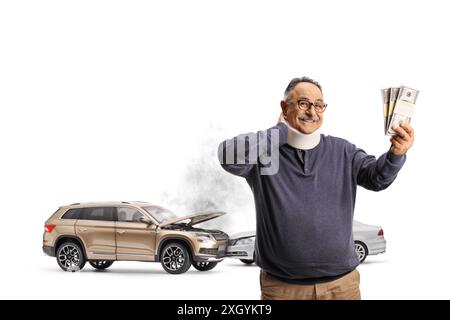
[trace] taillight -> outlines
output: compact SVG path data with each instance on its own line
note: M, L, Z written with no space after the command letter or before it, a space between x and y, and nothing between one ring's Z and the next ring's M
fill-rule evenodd
M48 232L52 232L56 226L57 225L46 224L45 227L45 231Z
M383 229L380 229L378 233L378 236L384 236L384 234Z

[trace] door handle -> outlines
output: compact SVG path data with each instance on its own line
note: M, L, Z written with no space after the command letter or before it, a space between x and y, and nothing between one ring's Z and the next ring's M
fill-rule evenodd
M87 231L87 228L79 228L78 230L81 232L83 232Z
M125 232L125 230L118 230L117 233L122 234L126 233Z

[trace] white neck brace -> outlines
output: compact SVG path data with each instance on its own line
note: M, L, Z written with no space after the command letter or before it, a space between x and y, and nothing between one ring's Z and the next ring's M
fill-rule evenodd
M313 148L317 146L320 142L320 132L319 128L311 134L305 134L292 127L287 121L285 121L288 131L287 143L291 146L297 149L308 150Z

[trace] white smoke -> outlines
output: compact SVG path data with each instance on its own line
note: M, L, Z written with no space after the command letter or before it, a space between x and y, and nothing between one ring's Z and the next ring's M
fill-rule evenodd
M202 211L210 210L225 211L226 215L201 224L200 227L221 229L226 232L237 232L255 228L254 223L254 214L253 197L245 179L231 175L223 170L218 159L217 152L219 144L228 137L223 137L220 129L210 128L198 144L193 147L196 151L190 160L184 161L185 170L178 180L174 182L175 186L172 190L164 192L163 201L166 206L180 216Z

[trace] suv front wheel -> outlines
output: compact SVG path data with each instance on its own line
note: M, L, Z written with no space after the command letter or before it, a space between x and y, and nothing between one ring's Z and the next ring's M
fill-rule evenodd
M165 245L161 253L161 263L166 272L173 274L180 274L185 272L189 269L191 265L191 261L189 253L187 248L182 243L172 242Z
M73 242L65 242L59 246L57 250L56 257L58 264L64 271L68 271L73 272L81 270L84 266L86 262L83 252L79 245Z

